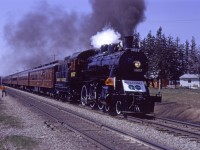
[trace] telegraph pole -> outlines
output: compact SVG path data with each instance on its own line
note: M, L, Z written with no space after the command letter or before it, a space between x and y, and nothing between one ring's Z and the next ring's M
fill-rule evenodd
M56 56L59 56L55 54L52 55L53 57L54 62L56 60Z

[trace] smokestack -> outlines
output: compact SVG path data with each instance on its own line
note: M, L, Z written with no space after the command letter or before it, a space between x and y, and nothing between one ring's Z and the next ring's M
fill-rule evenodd
M133 47L133 36L125 36L124 38L123 45L125 49L132 49Z
M133 36L125 36L124 39L123 44L125 49L135 49L133 50L138 51L139 47L139 42L137 37Z

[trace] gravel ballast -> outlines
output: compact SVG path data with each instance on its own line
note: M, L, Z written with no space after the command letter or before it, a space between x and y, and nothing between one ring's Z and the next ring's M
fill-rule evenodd
M20 127L15 127L10 128L9 125L4 125L0 124L0 141L9 136L18 135L24 136L26 137L30 137L35 141L39 144L33 149L36 150L84 150L88 147L92 147L94 146L90 143L86 144L88 142L80 136L73 132L66 129L56 129L52 130L46 126L44 118L35 113L34 113L22 105L15 99L9 96L7 96L0 99L0 105L1 105L5 108L4 111L8 116L13 116L18 119L21 123ZM7 149L12 150L16 149L15 145L4 143L4 148Z
M72 132L64 132L60 129L53 131L45 126L44 122L44 118L24 107L17 101L13 98L8 96L2 99L1 105L5 106L7 110L5 110L8 115L14 116L20 119L23 123L23 127L18 129L13 128L9 129L5 128L0 124L1 130L0 134L0 138L6 135L13 134L19 134L28 136L39 141L39 146L35 149L48 149L52 150L59 149L57 150L72 149L85 149L84 145L80 144L84 139L78 135ZM111 116L105 115L98 111L89 110L66 103L59 102L51 99L35 95L33 96L42 100L47 101L74 111L78 112L83 115L92 119L99 123L111 126L124 131L128 131L141 137L149 140L157 142L163 145L172 149L183 150L199 150L200 146L200 143L198 143L189 138L182 137L156 130L150 126L145 126L138 124L130 123L123 119L121 120ZM87 147L93 148L89 146L93 145L88 144ZM33 94L27 93L29 96Z

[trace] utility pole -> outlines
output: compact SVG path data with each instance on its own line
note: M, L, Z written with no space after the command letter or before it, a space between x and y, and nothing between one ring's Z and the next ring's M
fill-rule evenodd
M52 54L54 62L56 60L56 56L59 56L55 54Z

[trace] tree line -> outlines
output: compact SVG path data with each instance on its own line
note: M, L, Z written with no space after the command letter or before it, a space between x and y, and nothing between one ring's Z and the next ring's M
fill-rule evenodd
M139 33L134 34L134 38L139 39L140 45L140 50L145 53L148 59L149 63L149 67L147 75L148 78L167 79L176 81L177 79L178 81L180 76L187 73L190 74L199 74L200 76L200 47L197 47L197 45L194 37L192 37L191 41L186 40L185 43L181 43L179 37L174 38L171 36L166 36L166 35L162 33L162 28L160 27L157 31L156 35L152 35L151 30L144 39L140 39L140 37Z

